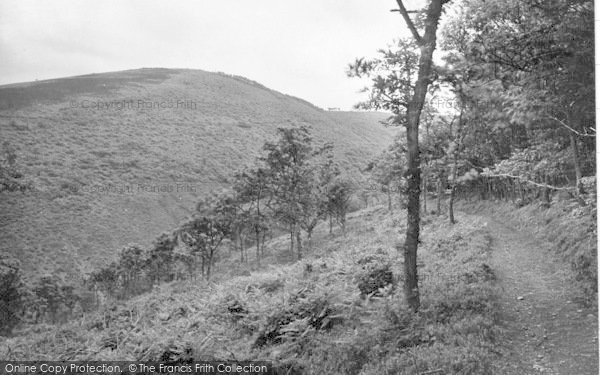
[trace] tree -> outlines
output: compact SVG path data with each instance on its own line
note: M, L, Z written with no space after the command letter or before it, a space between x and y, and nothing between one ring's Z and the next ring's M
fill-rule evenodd
M417 29L417 25L411 18L402 0L397 0L398 9L413 37L413 41L402 41L400 51L382 51L383 58L370 61L358 60L349 68L349 74L357 76L374 76L367 105L372 108L384 108L392 111L394 123L406 125L407 130L406 134L407 188L408 201L406 237L402 249L404 253L405 277L404 291L408 305L415 311L419 310L420 302L417 271L417 255L420 227L420 195L421 183L419 145L419 122L428 89L434 78L432 67L432 59L436 44L436 33L443 6L448 0L431 0L425 11L419 12L424 16L422 22L423 34ZM415 68L415 55L410 48L413 44L418 51L418 61ZM382 71L387 72L385 77L377 73Z
M447 114L441 114L436 111L430 105L426 107L429 119L426 124L427 135L420 143L421 152L427 164L426 168L429 176L435 178L437 186L437 195L436 214L441 215L441 203L444 191L447 184L450 167L447 155L449 140L452 139L450 128L447 121Z
M148 252L148 256L146 260L146 267L149 269L150 275L154 283L159 283L162 281L172 281L174 277L173 271L174 249L177 243L177 239L170 233L162 233L159 237L154 240L152 249Z
M446 55L452 58L451 65L463 67L463 90L468 102L477 103L465 107L465 125L477 121L478 133L470 130L469 149L478 148L476 157L482 162L477 164L482 168L490 167L528 148L540 149L552 145L561 154L569 153L572 169L560 178L574 180L573 189L579 194L583 192L581 180L584 175L595 171L595 159L593 155L595 149L594 94L593 3L589 0L573 0L555 1L547 5L541 2L524 2L516 0L489 0L484 7L476 0L463 0L458 5L459 10L446 26L444 36ZM506 181L506 176L494 176L486 173L486 180L504 191L507 184L519 186L523 183L533 186L549 185L553 178L549 170L541 171L527 182L525 176L517 176L519 180ZM553 183L562 183L559 179Z
M324 219L329 215L328 208L328 192L335 182L335 180L340 174L339 168L335 162L333 156L333 144L327 143L315 151L311 157L311 162L306 173L300 200L300 227L307 233L307 242L310 247L312 232L320 220Z
M258 262L260 262L261 244L264 240L264 234L268 231L266 210L270 203L273 197L269 172L263 167L257 167L236 174L234 187L237 197L239 215L232 223L232 233L235 233L240 242L240 250L243 258L243 232L245 228L254 233L256 248L256 257Z
M65 284L59 277L51 275L45 275L36 280L32 288L39 301L43 304L52 322L56 322L59 318L64 321L70 312L71 313L76 304L79 300L79 296L74 293L74 287L71 285Z
M329 186L327 197L328 197L327 210L331 218L332 218L341 226L344 233L345 233L346 216L350 206L350 201L353 191L355 190L352 182L345 178L340 176L333 181ZM332 222L330 222L330 233L331 229Z
M94 290L96 294L96 299L98 296L97 292L101 291L109 295L113 295L117 287L118 275L118 270L119 268L117 262L112 262L104 267L91 273L88 282L89 283L88 287Z
M201 258L202 266L201 273L209 281L215 255L224 239L230 234L231 226L235 216L236 204L232 197L225 195L209 197L202 201L197 205L196 212L191 218L175 231L176 241L180 239L191 248L194 255Z
M133 289L137 284L144 270L147 260L147 255L144 249L140 245L134 244L130 244L121 249L118 262L118 271L123 287L127 293L135 292Z
M259 159L265 166L268 172L271 193L273 194L273 200L269 205L274 217L287 228L290 234L290 250L292 254L296 242L297 257L301 260L302 253L300 225L302 214L302 202L313 171L311 161L314 154L310 132L306 126L295 128L277 128L278 138L276 142L266 142L263 147L266 154Z
M383 152L367 167L366 171L370 172L373 179L381 188L387 197L388 203L388 210L391 215L393 211L392 193L399 193L404 190L404 186L405 159L404 155L405 151L403 144L398 140L391 145L388 149Z

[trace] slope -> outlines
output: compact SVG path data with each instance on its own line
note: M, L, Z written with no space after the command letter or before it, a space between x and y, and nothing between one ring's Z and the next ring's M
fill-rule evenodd
M16 336L0 342L0 358L24 359L99 360L163 361L215 360L226 361L263 360L272 361L277 374L487 374L494 356L495 320L496 311L494 277L486 264L490 259L489 236L481 220L460 217L458 225L450 226L443 217L430 218L425 222L420 253L420 281L422 293L422 312L416 315L408 311L403 296L402 257L395 247L399 234L405 230L404 214L392 215L382 205L350 213L345 233L338 227L331 236L325 223L317 226L313 246L302 261L284 264L277 261L278 256L288 250L285 236L269 241L261 265L224 259L211 282L186 280L161 285L151 292L127 301L114 302L64 325L36 325L25 328Z
M65 278L86 272L110 259L117 249L132 241L146 245L161 232L171 229L185 217L204 193L226 186L237 169L253 162L265 140L273 136L277 127L311 125L316 140L334 142L336 156L348 173L355 174L366 159L386 146L391 139L390 132L377 123L386 115L375 113L333 115L302 100L269 89L257 83L241 77L195 70L141 69L11 85L0 87L0 129L2 141L17 149L17 162L35 189L25 193L1 193L0 198L0 252L9 252L19 257L27 274L59 273Z

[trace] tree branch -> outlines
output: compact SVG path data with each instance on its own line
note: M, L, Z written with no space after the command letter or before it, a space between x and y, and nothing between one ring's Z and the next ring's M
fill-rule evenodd
M408 27L416 41L419 46L423 43L422 38L416 29L416 28L413 23L408 14L409 13L406 9L404 5L402 0L397 0L397 3L399 7L399 11L404 19Z
M483 173L482 175L485 177L501 177L517 179L517 180L543 188L548 188L554 190L573 190L577 188L573 187L558 187L550 185L538 183L519 176L516 176L508 174L489 174Z
M566 128L577 135L583 137L595 137L596 135L594 134L582 133L574 129L568 125L564 122L557 118L553 116L547 116L548 118L556 121L564 127Z

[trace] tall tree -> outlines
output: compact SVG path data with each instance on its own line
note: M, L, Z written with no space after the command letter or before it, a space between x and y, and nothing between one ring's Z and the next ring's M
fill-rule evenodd
M419 240L420 226L420 184L419 125L420 117L427 93L428 87L432 82L432 59L436 44L436 33L443 6L448 0L431 0L427 9L424 24L424 32L422 36L416 28L405 7L402 0L397 0L400 12L412 34L420 50L417 79L412 97L408 104L407 113L407 174L408 184L407 188L408 196L407 225L406 236L404 244L405 272L405 283L404 288L407 301L410 307L416 312L420 306L420 299L418 285L417 262L417 252Z
M402 0L397 0L399 9L393 10L400 13L412 35L412 40L403 39L398 41L397 50L379 50L384 57L368 61L359 59L349 67L348 75L360 77L365 76L372 77L373 83L370 89L370 96L368 101L358 106L389 110L395 115L390 118L394 124L406 126L407 196L408 194L407 226L404 246L397 248L404 253L405 294L408 305L416 312L420 306L417 269L417 251L419 242L420 218L421 169L419 150L419 123L428 90L434 79L432 59L436 46L436 34L443 7L449 0L431 0L425 9L418 11L418 23L410 19L410 12L406 8Z

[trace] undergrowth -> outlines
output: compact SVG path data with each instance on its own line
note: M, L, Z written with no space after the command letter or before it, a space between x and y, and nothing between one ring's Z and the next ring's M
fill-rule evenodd
M269 360L278 374L415 374L436 371L446 374L486 374L494 354L496 329L494 275L488 266L489 236L479 223L465 219L452 227L436 217L424 228L419 255L419 266L422 306L419 313L410 313L404 301L402 289L402 258L396 249L396 241L403 231L402 221L392 217L382 208L360 211L349 219L347 235L326 236L326 227L318 228L312 250L302 262L278 266L268 266L251 274L219 279L218 283L182 281L162 285L150 293L125 302L108 304L98 311L79 320L61 326L35 325L0 344L0 359L181 361L186 360Z

